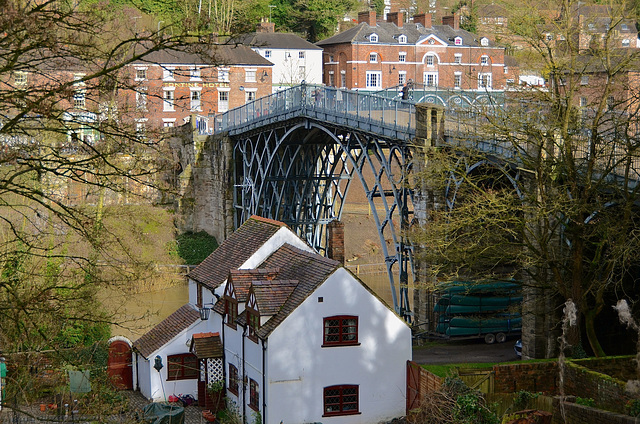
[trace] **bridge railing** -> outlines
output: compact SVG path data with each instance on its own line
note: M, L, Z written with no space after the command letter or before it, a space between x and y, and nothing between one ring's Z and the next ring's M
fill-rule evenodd
M398 139L411 139L415 134L415 108L412 102L361 92L314 85L302 84L259 99L219 115L215 117L214 133L227 132L232 133L243 132L279 121L300 117L314 118L321 121L373 133L380 136Z

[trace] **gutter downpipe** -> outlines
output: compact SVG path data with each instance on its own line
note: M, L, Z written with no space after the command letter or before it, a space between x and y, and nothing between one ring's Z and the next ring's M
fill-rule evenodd
M242 335L242 411L243 423L245 424L247 423L246 416L246 385L245 381L247 378L246 374L245 359L245 341L247 329L244 325Z
M262 340L262 389L263 393L262 400L262 422L267 424L266 413L266 395L267 391L266 382L266 340Z

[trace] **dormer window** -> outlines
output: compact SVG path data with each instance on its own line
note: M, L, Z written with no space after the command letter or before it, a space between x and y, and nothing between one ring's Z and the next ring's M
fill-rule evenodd
M403 34L398 37L398 42L402 44L408 43L407 42L407 36Z
M480 39L481 43L481 46L484 46L485 47L489 45L489 41L488 38L484 37Z
M628 28L627 24L623 23L622 25L621 23L621 30L623 31L627 31L628 29Z
M248 332L248 338L257 343L257 332L260 326L260 321L257 300L252 286L250 290L245 309L247 314Z
M455 37L454 42L455 45L457 46L461 46L463 43L462 37Z
M378 42L378 35L376 34L371 34L369 37L369 41L372 42Z
M229 298L225 298L225 306L226 324L236 329L236 323L238 315L238 303L235 299Z

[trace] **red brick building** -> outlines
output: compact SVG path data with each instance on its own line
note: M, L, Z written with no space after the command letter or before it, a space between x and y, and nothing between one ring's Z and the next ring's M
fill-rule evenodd
M486 37L478 39L476 35L461 29L457 17L451 17L446 21L451 25L433 25L429 13L413 16L413 23L404 23L403 12L388 13L386 21L377 22L374 11L359 13L359 25L315 44L324 49L324 84L332 86L375 91L403 84L409 80L429 86L452 89L475 90L502 90L506 88L508 79L517 81L517 67L505 65L505 49L496 46Z
M245 104L264 96L271 94L273 64L244 45L218 45L206 54L172 50L164 50L147 54L143 60L136 61L127 66L125 77L128 87L120 101L122 110L130 119L135 120L137 129L180 126L186 122L192 114L211 116Z

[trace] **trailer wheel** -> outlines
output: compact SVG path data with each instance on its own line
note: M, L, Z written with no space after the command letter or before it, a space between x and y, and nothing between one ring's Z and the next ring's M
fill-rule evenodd
M506 337L505 333L497 333L496 336L496 342L498 343L502 343L506 341Z
M485 335L484 340L486 344L492 344L495 342L496 338L494 334L492 333L490 333Z

